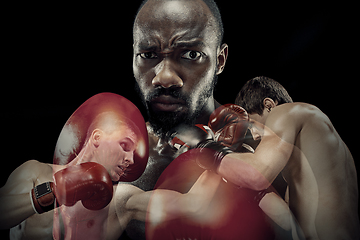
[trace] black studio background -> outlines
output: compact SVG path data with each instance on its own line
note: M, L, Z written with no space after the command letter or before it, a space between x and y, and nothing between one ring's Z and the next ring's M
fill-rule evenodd
M146 117L146 113L134 88L135 82L132 71L132 23L140 1L123 1L117 4L97 3L76 4L50 3L39 5L19 3L8 6L3 11L7 13L2 31L2 57L3 61L2 82L2 138L3 166L1 170L1 187L11 172L22 163L30 159L51 163L58 135L69 116L87 99L97 93L104 92L113 92L124 96L136 104ZM350 12L356 5L324 5L293 3L285 5L274 5L270 3L235 3L235 1L217 1L224 21L225 33L224 41L229 45L229 56L224 72L220 75L215 94L216 99L223 104L233 102L242 85L251 78L262 75L270 77L282 83L295 101L311 103L319 107L331 120L354 156L357 168L360 168L356 138L358 131L356 119L358 78L357 71L359 65L356 36L358 24ZM1 231L6 236L9 231Z

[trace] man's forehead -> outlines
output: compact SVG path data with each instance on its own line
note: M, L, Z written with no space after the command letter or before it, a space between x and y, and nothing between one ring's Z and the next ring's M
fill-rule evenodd
M251 114L249 114L250 121L259 121L261 117L259 114L255 113Z
M211 12L208 8L206 4L201 1L152 1L150 0L139 12L134 25L134 43L149 45L159 44L159 39L165 39L168 41L180 40L187 41L192 41L202 35L206 35L213 32L216 34L216 24Z
M135 132L129 127L125 125L126 126L124 126L120 128L116 131L115 131L111 134L114 138L119 139L123 139L127 138L134 142L135 144L138 140L138 138Z
M180 21L201 17L208 17L208 15L213 16L210 10L205 3L201 0L191 0L193 1L185 0L178 0L174 1L164 0L149 0L141 9L136 17L136 21L153 20L160 19L164 19Z

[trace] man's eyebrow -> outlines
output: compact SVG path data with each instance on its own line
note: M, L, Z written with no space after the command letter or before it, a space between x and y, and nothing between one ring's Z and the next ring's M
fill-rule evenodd
M143 51L156 51L159 47L155 44L140 43L137 47L139 49Z
M181 48L185 48L200 47L205 47L205 43L203 41L196 39L195 40L183 41L178 41L173 44L173 47Z
M134 139L129 138L131 137L127 137L125 138L121 141L126 142L132 146L136 146L136 142L135 144L136 140L135 142Z
M171 48L188 48L201 47L205 47L205 43L202 40L196 39L192 40L175 41L171 46ZM160 48L160 46L156 43L149 44L148 42L143 42L145 43L139 43L137 47L139 49L142 51L158 51Z

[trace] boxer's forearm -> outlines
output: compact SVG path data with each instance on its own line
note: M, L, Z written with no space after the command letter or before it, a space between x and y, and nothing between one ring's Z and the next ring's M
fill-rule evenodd
M191 188L188 193L182 194L178 192L170 190L160 189L153 191L153 192L148 210L148 216L147 220L153 224L172 220L181 217L186 217L194 219L204 217L209 210L209 205L217 191L219 185L222 180L220 176L210 171L205 171L197 180Z
M293 145L283 140L273 133L264 137L261 141L254 153L231 153L226 155L222 160L217 170L218 173L226 179L239 186L248 188L259 191L267 188L271 184L286 165L293 151Z
M253 153L233 153L225 156L222 160L217 171L219 175L223 177L227 180L239 186L249 188L258 191L268 188L271 184L271 180L267 179L258 169L255 165L256 161Z
M8 195L0 196L0 229L8 229L13 227L19 224L26 219L36 213L35 212L32 206L29 193L23 193L25 194Z

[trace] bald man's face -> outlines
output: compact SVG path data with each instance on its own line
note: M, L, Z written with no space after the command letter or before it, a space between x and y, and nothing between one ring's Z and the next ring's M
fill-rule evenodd
M165 132L169 129L184 121L189 122L196 119L205 105L213 100L213 92L216 76L221 72L226 60L223 47L219 47L217 24L211 12L203 1L155 1L149 0L140 11L135 21L134 30L134 43L133 70L139 89L149 113L149 120L155 131Z

